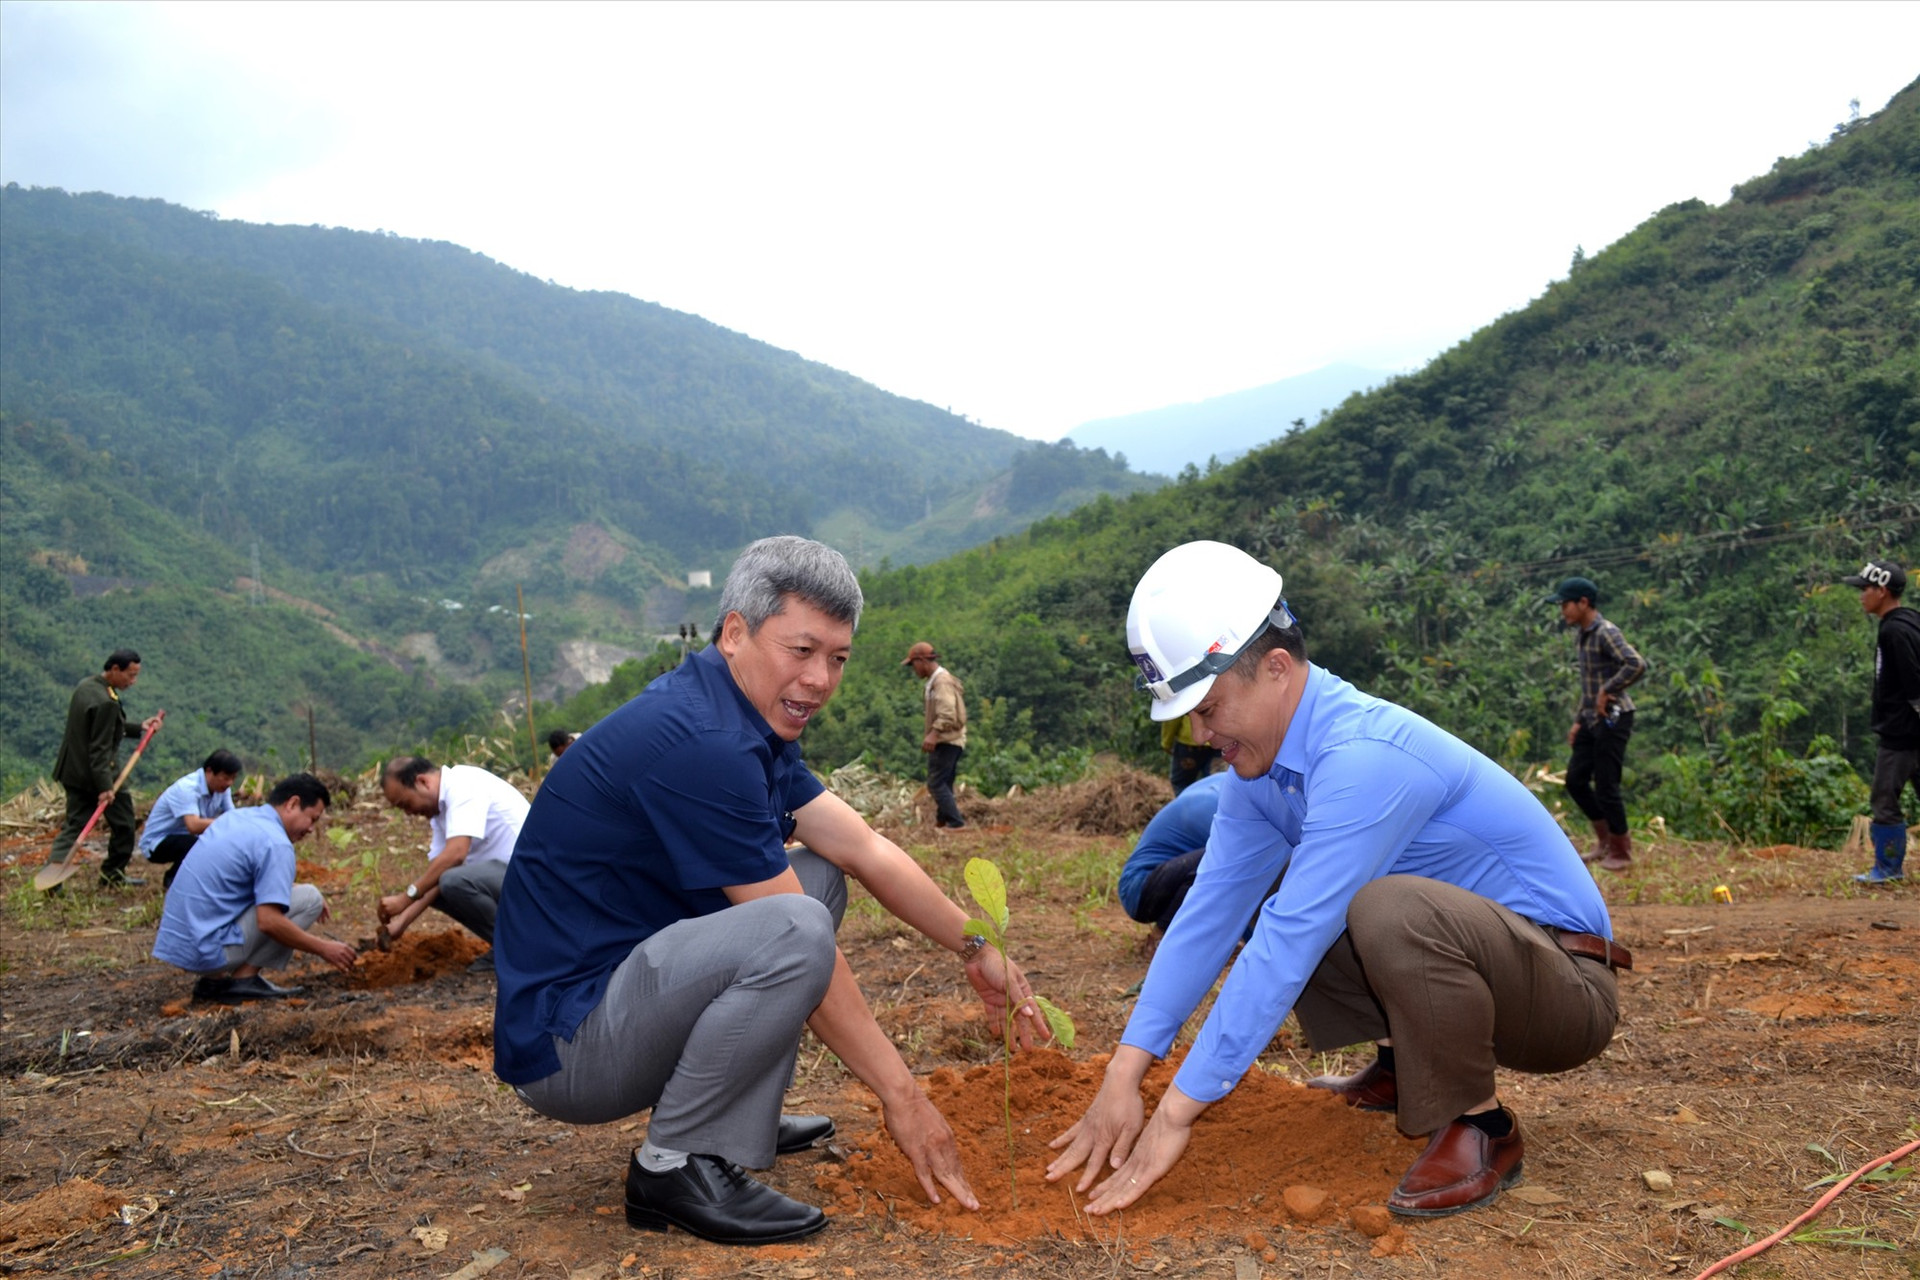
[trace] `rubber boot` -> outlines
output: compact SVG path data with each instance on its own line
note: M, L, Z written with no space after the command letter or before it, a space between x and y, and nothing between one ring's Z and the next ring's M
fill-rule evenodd
M1611 832L1607 819L1593 819L1592 826L1596 841L1592 848L1580 855L1582 862L1587 863L1597 862L1609 855L1610 850Z
M1631 837L1629 832L1621 832L1611 836L1606 854L1597 865L1603 870L1619 873L1630 870L1632 865L1631 844Z
M1870 837L1874 852L1874 864L1869 870L1853 877L1858 883L1877 884L1904 880L1903 865L1907 844L1907 828L1902 824L1870 824Z

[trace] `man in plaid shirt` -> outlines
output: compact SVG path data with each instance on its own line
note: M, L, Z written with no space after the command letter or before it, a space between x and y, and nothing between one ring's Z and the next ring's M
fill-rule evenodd
M1558 603L1563 621L1575 629L1582 698L1567 739L1572 749L1565 784L1571 797L1591 822L1598 841L1582 858L1608 871L1623 872L1631 867L1631 841L1620 785L1626 748L1633 729L1634 703L1625 690L1644 675L1648 665L1615 625L1601 616L1597 608L1599 590L1594 582L1581 576L1564 579L1547 601Z

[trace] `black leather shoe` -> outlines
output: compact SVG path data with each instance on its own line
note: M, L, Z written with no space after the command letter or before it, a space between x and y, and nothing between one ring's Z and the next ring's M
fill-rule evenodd
M814 1115L798 1116L783 1115L779 1120L776 1139L776 1154L782 1155L798 1153L835 1136L835 1123L830 1117Z
M305 993L305 987L280 987L259 974L245 978L217 977L203 977L195 984L194 995L195 1000L205 1000L231 1005L258 999L280 999Z
M143 877L131 876L119 872L115 872L110 874L104 873L100 876L98 883L102 888L119 888L142 887L147 883Z
M640 1164L636 1155L628 1164L625 1207L628 1224L635 1229L665 1231L674 1226L705 1240L719 1244L756 1246L800 1239L824 1229L828 1220L818 1208L793 1200L749 1176L738 1166L715 1156L692 1154L681 1168L660 1174L648 1173Z
M1336 1093L1351 1106L1370 1111L1397 1111L1397 1082L1394 1073L1384 1068L1377 1058L1360 1072L1345 1077L1323 1076L1310 1079L1306 1086Z
M196 983L193 990L193 999L227 1003L238 1003L227 998L232 985L233 979L223 976L203 976Z

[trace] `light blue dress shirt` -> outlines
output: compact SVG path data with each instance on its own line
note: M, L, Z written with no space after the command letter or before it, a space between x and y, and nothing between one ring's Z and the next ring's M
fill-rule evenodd
M231 787L215 794L208 786L203 769L197 769L173 782L154 802L140 836L138 847L143 854L150 854L164 839L177 834L188 834L184 819L191 814L210 821L233 809Z
M1205 846L1217 806L1218 795L1229 774L1217 773L1194 781L1151 819L1124 865L1118 879L1117 895L1128 914L1137 919L1142 894L1153 871L1164 863Z
M1224 790L1195 883L1156 954L1121 1042L1163 1056L1226 962L1249 914L1260 908L1254 929L1174 1082L1183 1092L1205 1103L1228 1093L1268 1044L1327 952L1345 930L1348 905L1362 885L1388 875L1415 875L1459 886L1543 925L1611 937L1605 902L1568 838L1538 800L1511 774L1463 742L1406 709L1368 695L1314 664L1274 765L1265 776L1250 780L1234 775ZM1285 880L1263 907L1259 901L1284 868Z
M268 805L238 809L208 830L196 844L191 855L181 863L175 884L167 893L152 953L156 959L193 972L208 973L225 967L225 947L244 941L242 919L248 910L260 905L275 905L286 911L291 901L296 871L296 852L277 810Z

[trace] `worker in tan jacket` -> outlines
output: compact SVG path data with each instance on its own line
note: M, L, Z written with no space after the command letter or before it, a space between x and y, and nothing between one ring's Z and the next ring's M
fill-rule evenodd
M961 681L939 664L934 647L925 641L912 644L902 665L910 667L925 683L925 731L920 749L929 756L926 786L936 805L936 829L957 829L966 825L954 799L953 785L958 763L966 744L966 712Z

